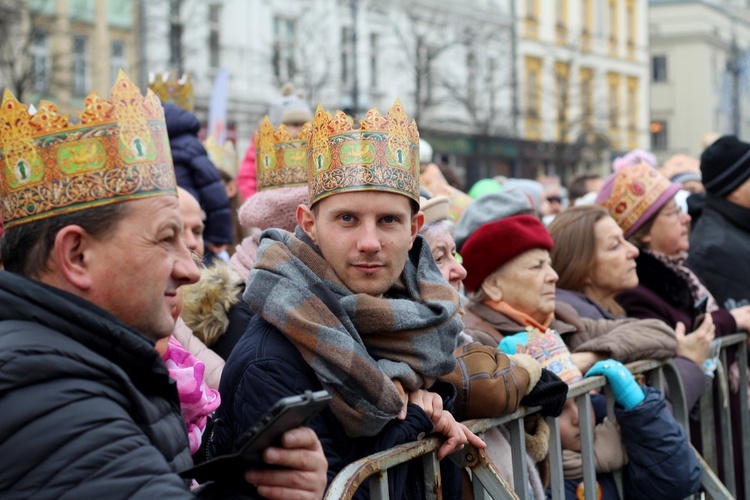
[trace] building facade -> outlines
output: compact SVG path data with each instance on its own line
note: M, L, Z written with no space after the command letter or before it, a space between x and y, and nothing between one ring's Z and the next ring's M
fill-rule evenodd
M750 139L750 41L750 15L746 1L663 1L651 0L651 99L650 148L661 161L678 152L698 158L706 145L705 138L717 134L734 134L745 140Z
M522 142L518 159L524 166L523 176L550 175L565 177L581 171L597 170L608 174L613 154L647 146L649 119L648 0L528 0L518 3L517 28L519 36L517 67L522 89L519 101Z
M3 34L0 38L0 85L7 88L24 102L37 102L42 99L53 99L64 114L82 109L83 100L92 90L107 97L119 69L124 69L135 82L139 80L137 45L137 2L133 0L39 0L11 1L3 0L0 4L0 24Z

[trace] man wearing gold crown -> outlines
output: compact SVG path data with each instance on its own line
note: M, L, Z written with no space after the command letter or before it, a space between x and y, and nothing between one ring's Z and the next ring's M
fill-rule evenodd
M216 443L224 451L231 451L238 434L278 398L308 390L326 389L333 396L332 405L309 423L323 442L331 480L344 466L363 457L433 432L449 437L437 452L440 459L468 442L483 447L484 443L443 409L451 406L456 388L435 379L453 371L456 337L462 329L458 294L443 278L432 258L430 248L418 232L424 218L419 209L419 157L417 129L397 101L385 116L372 109L356 130L352 119L340 111L332 117L319 106L306 139L310 204L298 206L295 233L270 228L263 233L254 268L250 273L244 297L256 314L225 366L220 387L224 407L220 415L229 425L216 430ZM388 471L390 498L421 498L421 475L412 477L406 464ZM458 478L449 461L444 461L445 498L456 498ZM272 166L275 160L271 153L257 161Z
M0 271L0 439L0 498L191 498L187 483L175 473L192 465L175 385L154 347L155 341L172 334L178 287L198 280L198 271L184 242L173 171L162 107L151 91L145 96L120 72L109 101L94 94L88 96L78 125L69 124L67 116L60 116L54 104L45 101L33 115L6 90L0 110L0 209L5 227L1 246L7 271ZM249 471L244 478L258 485L258 492L269 497L319 498L325 487L325 460L316 436L307 428L286 433L284 445L266 450L266 461L292 468L282 471Z

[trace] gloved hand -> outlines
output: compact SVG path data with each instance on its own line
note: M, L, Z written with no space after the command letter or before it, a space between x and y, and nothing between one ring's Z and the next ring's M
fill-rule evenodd
M612 359L597 361L586 374L585 377L600 375L606 377L614 395L616 401L624 408L628 410L633 408L639 404L645 399L645 395L642 389L636 382L631 372L621 363Z
M541 371L541 377L530 393L525 396L521 401L521 405L529 407L538 406L542 407L539 413L543 416L558 417L561 413L567 399L568 385L559 378L556 374L544 368Z
M517 354L517 345L527 346L529 339L527 330L513 335L505 336L498 345L498 349L507 354Z

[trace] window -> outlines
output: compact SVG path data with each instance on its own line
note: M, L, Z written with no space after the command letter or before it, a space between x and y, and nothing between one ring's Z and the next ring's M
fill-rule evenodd
M177 71L181 72L183 68L183 51L182 42L183 26L181 18L181 10L182 0L170 0L170 26L169 37L170 63Z
M51 66L48 36L46 32L38 30L33 33L32 57L33 71L33 88L35 92L44 93L48 91L50 84Z
M73 36L73 95L78 96L85 96L89 89L88 45L88 39L84 36Z
M111 68L111 85L115 82L120 69L127 71L127 61L125 55L125 42L120 40L116 40L111 42L111 56L110 60Z
M592 0L582 0L581 7L581 23L582 27L581 38L581 46L583 51L591 51L591 44L593 33L593 7Z
M620 119L619 114L619 75L614 73L608 73L609 99L609 111L608 115L609 121L609 128L613 130L618 128Z
M531 57L526 57L525 64L525 70L526 86L525 90L526 120L526 137L531 140L537 140L541 138L541 94L542 62L541 58Z
M279 17L274 18L274 19L274 37L273 60L274 75L281 82L288 82L293 78L296 72L295 59L295 47L294 43L296 30L296 20Z
M221 5L217 4L209 4L209 63L211 68L218 68L220 65L220 27Z
M667 82L667 60L665 55L656 55L652 57L652 82Z
M593 81L593 69L589 68L581 68L580 73L580 80L582 127L586 130L591 130L593 123L593 94L594 90Z
M668 148L667 133L667 122L662 120L655 120L650 123L651 145L651 149L655 151L661 150L665 150Z
M353 33L351 27L343 27L341 30L341 53L340 57L341 63L341 72L340 79L343 84L348 84L351 80L352 63L353 59Z
M555 62L555 77L557 89L557 137L559 141L563 142L567 140L568 130L568 111L570 92L569 84L570 64L565 62Z
M378 34L372 33L370 36L370 85L371 89L376 89L378 86L378 68L379 42L379 38Z

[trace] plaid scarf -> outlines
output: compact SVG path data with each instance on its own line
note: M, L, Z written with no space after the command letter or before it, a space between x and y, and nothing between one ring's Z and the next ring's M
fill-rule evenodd
M706 313L711 313L719 309L719 307L715 299L708 289L702 284L698 278L685 264L687 257L687 252L681 252L675 256L668 256L664 254L646 249L641 251L649 254L662 263L687 283L694 301L700 300L705 295L707 299Z
M443 278L433 259L429 246L421 236L417 237L406 261L404 270L398 282L382 297L352 293L341 281L305 233L298 227L294 234L278 229L268 229L262 235L255 267L250 274L244 298L253 310L283 333L297 348L325 388L333 397L331 408L350 437L377 435L386 424L397 416L404 403L404 392L430 387L437 377L451 373L455 365L453 354L458 334L462 331L458 294Z

